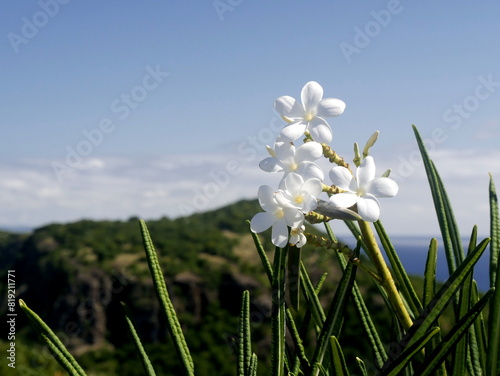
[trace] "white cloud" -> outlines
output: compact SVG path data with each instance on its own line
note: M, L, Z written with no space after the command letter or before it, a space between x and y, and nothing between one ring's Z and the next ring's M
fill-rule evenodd
M82 218L99 219L125 219L134 215L146 218L173 217L216 208L236 201L242 198L254 198L260 185L267 184L276 187L281 175L265 173L258 168L259 157L247 161L243 156L236 154L170 155L137 158L113 157L92 158L80 169L76 169L60 183L50 167L51 160L25 160L18 163L0 164L0 226L39 226L46 223L75 221ZM488 189L489 171L496 177L500 177L500 151L490 150L448 150L435 151L432 156L446 186L455 210L455 214L463 235L468 235L473 225L478 224L480 233L487 234L489 226ZM381 218L388 232L395 235L412 234L437 235L438 229L430 193L422 164L412 164L413 172L404 176L393 175L400 186L400 193L394 199L381 199L382 213ZM375 155L378 173L394 165L397 158L393 155L379 156ZM339 234L346 233L344 224L332 223Z

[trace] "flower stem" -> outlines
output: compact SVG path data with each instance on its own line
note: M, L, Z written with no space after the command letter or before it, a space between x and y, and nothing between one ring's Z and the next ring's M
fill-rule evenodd
M394 310L399 320L405 329L408 330L413 324L412 320L406 308L396 287L395 282L377 244L374 234L368 222L360 220L358 221L362 235L371 259L375 266L378 274L381 278L381 285L386 292Z

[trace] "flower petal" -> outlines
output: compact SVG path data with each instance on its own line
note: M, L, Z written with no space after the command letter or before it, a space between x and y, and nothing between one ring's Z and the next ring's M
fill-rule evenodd
M303 87L301 93L301 97L302 103L306 112L315 109L317 105L323 97L323 88L316 82L310 81Z
M368 156L363 159L361 164L356 171L357 177L358 186L361 188L365 188L369 182L375 178L376 168L374 160L372 156Z
M288 242L288 229L286 224L284 220L278 220L272 227L272 243L276 246L282 248L286 246Z
M316 142L308 142L296 148L295 154L295 158L297 162L302 161L313 161L321 157L323 153L323 149L320 143Z
M320 180L316 178L310 178L312 179L307 179L302 185L301 190L307 192L312 196L316 198L321 194L322 190L322 185Z
M371 195L366 195L359 198L357 202L357 209L358 213L362 218L364 220L370 222L374 222L378 220L380 215L380 207L377 199Z
M317 200L314 196L310 195L306 195L308 196L305 196L303 201L302 204L302 212L304 213L308 213L311 211L315 210L317 206Z
M292 196L294 196L299 192L300 192L302 186L304 182L303 178L298 174L294 173L290 173L286 176L285 180L285 184L286 190L288 190Z
M342 100L335 98L325 98L318 103L316 115L320 117L335 117L340 115L344 112L346 105Z
M301 175L304 179L305 180L313 178L316 178L322 181L324 180L324 174L322 169L317 165L313 162L305 161L307 162L303 162L299 163L298 167L295 171L296 173Z
M273 157L269 157L264 159L259 163L259 167L263 170L267 172L278 172L283 171L283 167L279 165L279 162L277 158Z
M329 175L331 180L334 185L343 190L350 191L350 185L352 180L354 179L351 173L347 168L340 166L336 166L331 169Z
M275 151L276 157L281 161L287 163L289 163L294 160L295 150L295 146L290 142L281 142L283 143L276 144Z
M333 136L331 128L327 122L323 119L319 117L315 117L309 124L308 129L314 141L321 143L331 143Z
M307 124L301 121L297 121L299 122L292 123L284 127L281 131L280 135L289 141L293 141L297 139L303 135L307 127Z
M286 207L288 208L284 208L284 214L285 222L288 226L293 228L300 227L303 223L304 219L304 215L300 210L295 207Z
M394 197L397 193L399 189L397 183L393 180L389 178L384 177L380 177L373 180L368 184L366 188L366 192L376 197Z
M258 197L259 203L263 210L267 212L274 212L278 207L277 203L274 197L274 190L272 187L265 185L259 187L258 193Z
M250 226L252 232L256 233L260 233L266 230L272 226L276 221L276 219L272 214L265 212L261 212L256 214L255 214L251 221Z
M277 112L282 116L285 116L291 118L302 118L304 111L302 104L295 99L289 96L282 96L275 100L274 107Z
M345 192L343 193L335 194L329 198L331 204L336 207L344 208L348 208L354 205L358 201L359 197L355 193L349 192Z

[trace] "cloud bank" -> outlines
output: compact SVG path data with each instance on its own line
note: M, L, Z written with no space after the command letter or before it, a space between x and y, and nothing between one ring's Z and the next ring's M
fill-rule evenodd
M28 159L12 163L0 162L0 227L26 226L33 227L55 222L67 222L82 219L126 219L135 215L149 220L164 216L176 217L217 208L244 198L255 198L259 186L265 184L276 187L281 176L263 172L257 167L261 157L246 158L240 154L213 154L165 155L135 158L125 157L109 157L89 158L62 181L58 181L51 166L51 160ZM488 181L490 172L497 180L500 175L500 151L472 149L464 150L442 149L431 154L444 181L455 210L455 215L463 235L467 235L474 224L478 224L480 234L487 234L489 230ZM377 174L392 166L394 173L390 176L398 182L400 190L395 199L381 199L382 212L381 219L390 234L399 235L436 235L438 231L430 193L422 164L417 160L411 161L412 173L399 174L394 162L398 159L393 154L379 157L374 153L377 164ZM339 234L346 233L345 225L334 223L334 228Z

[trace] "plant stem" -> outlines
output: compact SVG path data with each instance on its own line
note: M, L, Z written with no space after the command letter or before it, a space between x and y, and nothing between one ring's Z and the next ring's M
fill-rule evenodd
M381 279L381 285L387 293L388 297L397 316L406 331L412 326L413 322L406 308L396 287L394 280L378 246L373 232L368 222L360 220L358 221L362 235L371 259L374 264Z

